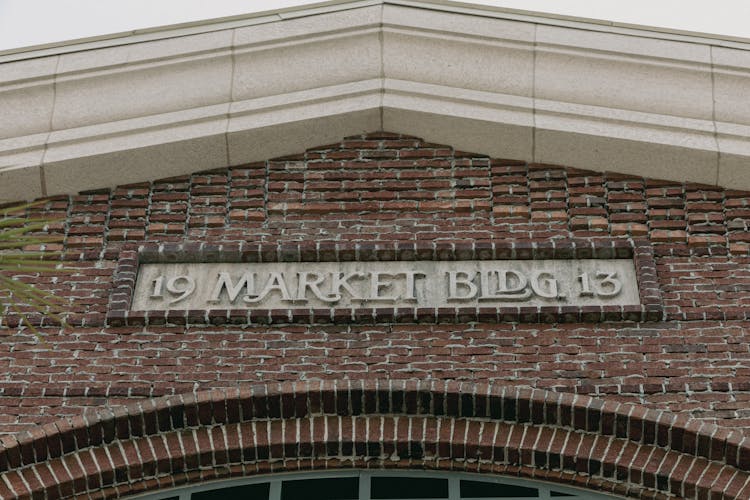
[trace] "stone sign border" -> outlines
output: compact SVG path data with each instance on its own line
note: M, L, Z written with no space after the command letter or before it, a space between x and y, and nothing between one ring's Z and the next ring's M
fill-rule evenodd
M125 246L121 252L114 279L106 321L111 327L175 324L300 324L351 323L362 324L385 323L464 323L468 322L585 323L612 321L660 321L663 317L663 305L657 277L653 249L647 240L624 239L568 240L455 243L427 242L398 242L390 245L365 243L324 242L312 243L232 243L215 245L189 242ZM260 309L166 310L130 311L139 263L231 263L390 261L522 260L561 259L597 259L633 258L641 305L627 306L514 306L509 307L465 306L424 308L420 307L305 308Z

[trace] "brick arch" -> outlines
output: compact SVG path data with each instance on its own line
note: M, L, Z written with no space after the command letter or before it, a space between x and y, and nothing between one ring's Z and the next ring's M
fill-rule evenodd
M4 438L0 448L0 498L118 497L161 487L169 487L212 479L272 472L345 468L409 468L509 474L581 486L634 498L750 498L750 442L739 433L665 412L587 397L501 385L426 381L346 381L279 383L158 398L40 426L34 431Z

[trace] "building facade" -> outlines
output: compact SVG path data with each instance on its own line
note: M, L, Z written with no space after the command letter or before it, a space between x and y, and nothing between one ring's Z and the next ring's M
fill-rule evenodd
M43 230L62 242L26 250L61 250L64 268L52 273L15 276L68 301L65 326L1 295L0 498L427 498L750 498L750 318L750 139L750 53L746 42L443 3L363 0L176 27L0 55L0 198L7 203L38 199L24 214L53 220ZM40 335L21 322L25 314Z

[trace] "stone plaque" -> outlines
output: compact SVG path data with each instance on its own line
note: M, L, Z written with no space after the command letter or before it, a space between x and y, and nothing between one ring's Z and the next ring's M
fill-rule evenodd
M550 260L332 262L270 263L144 263L139 266L131 310L172 310L334 308L509 306L636 306L641 304L633 259L556 259Z

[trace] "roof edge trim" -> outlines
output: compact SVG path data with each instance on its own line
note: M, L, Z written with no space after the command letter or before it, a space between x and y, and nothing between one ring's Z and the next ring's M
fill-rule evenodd
M750 51L622 33L601 32L445 10L412 0L366 1L342 4L359 8L322 12L317 15L259 18L258 24L211 32L0 64L0 105L8 118L0 123L0 199L46 196L107 187L291 154L347 136L385 129L499 158L568 165L595 170L750 190L750 105L744 97L750 90Z
M146 41L158 40L248 26L298 17L303 17L348 10L375 5L398 5L431 10L438 10L451 13L477 15L502 19L530 22L541 24L641 36L692 43L708 44L750 50L750 38L621 22L510 8L475 4L448 0L330 0L305 5L216 18L150 27L23 47L0 50L0 63L129 44Z

